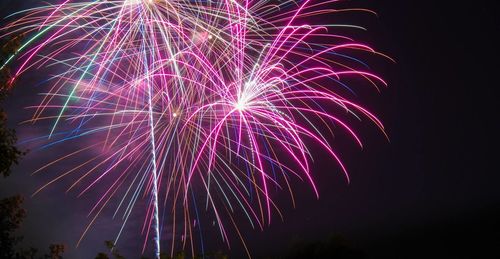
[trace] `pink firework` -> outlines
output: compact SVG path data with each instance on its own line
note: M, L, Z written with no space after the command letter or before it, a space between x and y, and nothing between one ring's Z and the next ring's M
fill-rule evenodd
M307 23L312 16L322 17L343 11L369 11L361 9L337 10L329 8L335 1L200 1L139 0L79 1L67 0L59 4L43 6L25 11L22 17L4 27L3 37L24 33L29 35L21 47L2 67L16 61L15 78L32 69L55 66L59 72L49 78L50 85L39 105L32 107L35 111L31 122L50 120L53 124L47 135L50 147L58 145L74 145L79 148L45 164L37 173L65 160L77 158L82 162L64 171L42 186L34 194L70 175L78 177L68 190L79 189L79 196L95 191L98 184L106 187L89 211L90 222L83 232L80 242L105 207L114 207L115 215L122 214L122 225L116 243L138 201L144 198L147 204L143 214L144 253L152 233L157 258L160 252L160 242L172 255L178 241L195 254L194 230L198 228L199 192L204 194L204 209L214 217L223 240L229 245L228 225L236 230L246 249L243 237L233 217L235 211L243 211L252 227L263 229L280 210L273 198L273 189L287 189L293 198L292 177L297 177L309 183L318 197L311 168L312 152L309 143L315 142L335 161L348 180L347 172L329 138L336 129L341 129L361 146L361 141L345 120L349 116L369 119L383 132L382 123L369 111L345 96L346 81L359 77L377 88L387 83L369 71L355 57L364 53L381 55L371 48L350 38L333 33L337 26L357 28L351 25ZM160 236L169 235L170 242L164 245ZM172 226L169 233L162 233L163 225Z

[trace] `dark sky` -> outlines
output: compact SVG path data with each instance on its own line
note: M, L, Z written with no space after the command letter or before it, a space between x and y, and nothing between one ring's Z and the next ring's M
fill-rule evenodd
M283 254L294 240L310 241L323 240L333 234L342 235L353 246L372 258L420 258L431 253L446 258L469 258L490 252L500 255L496 249L500 244L498 219L500 215L499 171L494 163L496 157L498 126L498 103L494 89L498 87L499 10L494 1L350 1L348 5L368 8L377 12L378 16L354 16L351 22L367 27L368 31L359 35L360 39L396 60L396 64L386 61L378 61L373 67L390 85L379 94L362 94L363 102L377 114L385 124L390 138L390 143L372 127L361 128L365 149L361 151L346 143L341 153L351 175L351 183L347 185L331 161L317 157L314 167L321 198L317 201L308 186L297 186L298 202L295 210L283 197L284 223L277 218L271 226L264 231L246 231L245 235L250 249L256 257ZM102 248L100 239L114 233L111 224L101 223L78 250L73 247L85 221L86 203L70 195L62 195L64 189L52 188L41 195L26 201L29 215L23 231L28 241L40 246L47 246L51 241L69 244L68 258L89 258ZM19 193L28 195L42 180L28 175L35 168L29 162L46 156L31 152L16 170L16 176L3 181L0 194ZM35 100L30 91L21 90L24 86L18 86L8 106L12 123L20 122L27 113L18 111ZM8 4L20 1L1 1L2 15L22 7ZM230 253L236 258L243 256L243 250L235 242L235 246ZM19 127L20 134L33 134L37 129ZM215 242L212 249L223 246ZM135 241L132 237L124 243Z

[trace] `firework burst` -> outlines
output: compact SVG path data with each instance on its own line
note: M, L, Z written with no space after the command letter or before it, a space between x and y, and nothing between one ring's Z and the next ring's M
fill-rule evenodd
M148 201L143 215L144 253L152 232L157 258L160 252L161 234L170 235L170 244L163 244L172 255L179 239L183 249L190 248L195 255L194 230L200 228L199 209L202 192L206 211L210 211L224 241L229 245L228 225L234 228L246 247L233 215L235 211L243 211L252 227L262 229L271 222L274 213L281 215L279 207L273 200L271 189L288 189L293 202L293 189L290 182L294 176L308 182L319 196L311 170L312 153L307 143L311 139L337 162L348 180L348 174L328 137L338 128L344 130L361 146L360 139L345 121L346 115L370 120L383 131L382 123L366 109L347 98L340 89L348 89L344 82L352 77L362 78L377 88L386 82L367 70L362 62L355 58L357 53L381 54L347 37L331 33L336 26L356 28L350 25L306 23L310 17L345 11L328 8L334 1L193 1L143 0L75 1L67 0L59 4L38 7L15 14L22 17L4 27L2 37L23 33L29 36L20 48L2 67L15 62L15 78L30 70L55 66L59 72L49 78L50 85L39 105L33 107L34 115L30 122L53 121L46 147L77 142L91 144L52 160L34 173L39 173L64 160L79 157L83 162L64 171L38 189L36 193L70 175L77 175L77 179L67 190L78 190L80 196L93 191L98 184L108 187L99 196L89 213L90 221L82 235L82 239L106 206L115 206L114 215L121 214L123 223L115 242L117 242L137 202L143 198ZM98 150L98 156L84 156L88 150ZM165 224L173 226L169 234L161 230Z

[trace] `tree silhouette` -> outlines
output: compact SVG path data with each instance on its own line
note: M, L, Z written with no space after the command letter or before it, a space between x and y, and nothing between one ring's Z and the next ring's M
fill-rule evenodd
M20 226L26 214L25 210L21 206L23 202L23 198L20 196L14 196L0 200L0 231L1 229L0 238L0 258L13 258L16 254L16 246L22 239L22 237L16 236L16 231Z
M0 258L12 258L20 256L16 251L16 247L23 238L16 235L16 231L20 226L27 212L21 206L24 200L20 195L4 198L0 200ZM16 147L17 138L14 130L7 127L7 115L3 108L2 104L11 87L12 82L9 69L7 68L0 69L0 174L4 177L10 176L13 164L18 164L19 160L24 153ZM21 39L18 37L1 43L0 56L0 64L3 64L9 55L15 53L20 43Z
M321 241L311 242L296 242L284 258L289 259L309 258L312 259L333 258L342 259L357 259L366 258L366 256L363 252L352 247L346 239L339 235L332 235L325 240Z
M110 256L106 253L100 253L94 258L97 259L112 259L110 258L119 259L124 259L126 258L121 255L120 255L119 251L116 247L114 243L111 241L106 241L104 242L106 247L110 252Z
M7 115L2 106L0 105L0 174L6 177L10 175L13 164L18 164L20 159L26 152L19 150L16 146L17 138L14 130L7 127ZM7 58L11 55L16 52L21 42L22 37L13 37L15 38L1 44L0 55L0 66L2 66ZM0 70L0 104L1 104L12 88L13 82L9 69L6 67Z
M53 244L49 246L49 253L41 257L37 255L38 249L31 247L26 249L20 248L23 237L16 234L26 216L26 212L22 207L23 201L23 197L18 195L0 199L0 259L33 259L38 258L57 259L61 259L64 252L64 245L58 244ZM14 129L8 128L7 121L8 117L2 105L5 99L9 94L13 86L14 82L8 67L0 68L0 174L5 178L11 175L13 166L19 163L20 159L27 153L19 149L16 145L17 141L17 137ZM21 43L23 36L19 36L0 43L0 66L3 66L4 62L13 54L17 52L17 50Z
M49 246L50 252L50 254L45 256L47 257L45 258L52 259L62 259L62 254L64 253L65 249L64 245L58 244L52 244Z

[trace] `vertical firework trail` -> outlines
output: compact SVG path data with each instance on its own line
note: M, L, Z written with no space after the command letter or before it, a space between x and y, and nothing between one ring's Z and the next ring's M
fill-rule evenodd
M158 190L158 180L157 161L155 133L155 124L153 110L153 83L151 80L150 71L151 69L149 60L151 59L154 64L154 55L148 56L148 49L156 43L152 42L147 42L148 37L142 36L142 46L144 70L144 74L147 91L147 99L149 126L151 157L152 189L151 193L152 197L153 215L152 219L153 221L152 226L154 233L154 238L155 258L159 259L161 251L160 246L160 232L159 213ZM141 19L142 33L148 33L148 29L147 24L151 21L147 20L145 21Z
M150 130L151 156L152 178L152 192L153 214L154 212L153 221L154 236L155 246L155 255L157 259L160 258L160 232L159 230L160 226L159 221L158 190L157 157L156 153L154 117L153 114L153 102L152 83L149 74L148 69L145 65L145 72L147 81L147 85L148 109ZM147 60L147 57L144 58Z
M156 149L154 131L154 125L152 103L152 96L151 85L148 81L148 96L149 116L150 130L151 152L152 156L151 157L151 162L153 178L152 197L153 201L154 213L153 225L154 231L155 237L154 235L155 244L156 258L159 258L160 254L160 238L159 227L159 223L158 192L158 188L157 184L158 180L157 172L156 157Z

